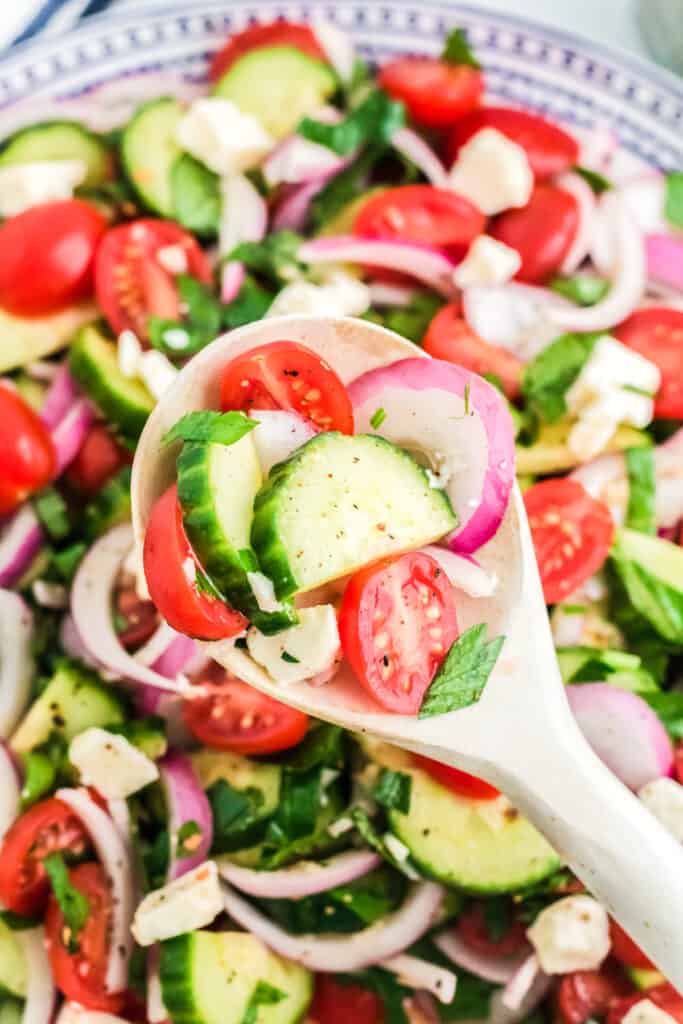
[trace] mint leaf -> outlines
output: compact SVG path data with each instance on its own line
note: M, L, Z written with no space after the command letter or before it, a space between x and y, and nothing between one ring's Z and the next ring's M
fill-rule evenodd
M328 124L305 116L297 130L304 138L324 146L343 156L348 156L368 142L389 144L393 135L405 122L405 109L402 103L394 100L386 93L376 88L360 105L353 110L341 121L335 124Z
M388 810L395 809L405 814L409 813L412 787L412 778L409 774L384 768L381 772L371 792L373 799Z
M567 412L566 393L577 378L588 359L600 334L566 334L559 337L547 347L533 360L525 368L522 380L522 392L533 411L548 423L556 422Z
M187 229L205 238L213 238L217 236L221 213L220 179L217 175L187 153L183 153L172 165L170 175L171 198L174 218Z
M188 443L203 444L216 444L231 445L237 442L257 425L255 420L249 419L244 413L232 411L224 413L206 410L185 414L166 434L162 440L163 447L178 439Z
M230 330L261 319L265 314L272 303L274 296L272 292L260 286L251 277L247 276L239 293L233 301L222 308L222 325L225 329Z
M54 853L44 858L43 865L51 885L53 892L64 918L64 927L60 936L65 946L70 953L78 952L78 935L89 917L90 907L88 899L83 893L72 885L69 878L68 871L61 853Z
M609 282L601 278L585 274L578 274L566 277L555 277L550 283L550 288L559 294L582 307L592 306L603 299L609 290Z
M655 505L655 469L653 448L631 448L624 452L629 484L629 497L625 525L632 529L651 534L656 534Z
M683 172L672 172L666 175L666 184L664 212L666 219L676 228L683 229Z
M503 635L487 642L485 624L479 624L471 627L457 639L451 647L428 689L417 717L424 718L446 713L469 706L479 700L504 643Z
M399 859L388 846L384 835L380 833L364 808L356 807L351 810L350 815L356 829L363 840L385 860L412 881L418 880L421 876L414 866L409 856L404 859Z
M599 195L606 191L611 189L612 185L610 181L600 173L589 168L578 166L574 166L573 171L584 179L589 185L595 194Z
M241 1024L256 1024L258 1017L258 1011L261 1006L277 1004L286 998L286 994L265 981L259 980L251 997L246 1011L242 1019Z
M444 49L441 55L441 59L446 62L457 66L466 65L478 70L481 69L481 64L476 58L468 42L466 32L460 28L456 28L451 31L447 37Z

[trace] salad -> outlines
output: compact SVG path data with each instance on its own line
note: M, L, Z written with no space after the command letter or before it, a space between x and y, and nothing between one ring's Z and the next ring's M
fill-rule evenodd
M243 683L245 662L286 685L330 685L349 664L358 695L391 714L441 714L478 700L505 639L487 628L485 604L502 584L487 567L487 551L500 541L516 463L569 702L594 750L683 842L683 699L679 682L683 640L683 176L639 167L605 128L579 131L485 97L485 77L461 30L450 33L440 57L402 57L370 70L335 26L317 17L310 24L256 24L230 38L210 63L208 84L151 72L95 88L86 96L16 109L0 155L0 1024L164 1024L421 1024L442 1021L683 1024L683 999L504 796L481 779L320 722ZM144 426L187 362L225 331L273 317L306 314L372 320L416 346L403 360L340 374L317 349L286 337L235 353L213 383L215 401L171 423L164 452L175 461L176 480L151 509L140 558L131 526L131 464ZM358 320L345 319L350 365ZM464 629L465 604L483 611Z

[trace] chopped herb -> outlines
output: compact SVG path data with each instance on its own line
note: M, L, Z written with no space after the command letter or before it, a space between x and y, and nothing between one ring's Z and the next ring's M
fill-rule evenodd
M86 543L82 542L76 542L63 549L52 552L50 564L62 581L66 583L71 583L80 562L88 548Z
M299 664L301 660L283 650L281 658L284 662L292 664Z
M679 229L683 229L683 172L672 172L666 175L666 187L664 209L664 213L666 218L670 224Z
M221 214L221 197L219 176L188 154L184 152L173 164L170 174L170 185L174 218L187 229L205 238L213 238L217 235Z
M367 98L341 121L334 124L317 121L308 117L304 118L298 128L298 133L309 140L327 147L342 156L347 156L369 142L389 144L395 132L405 124L405 109L402 103L394 100L381 89L374 89Z
M370 424L374 429L378 429L382 424L386 418L386 411L382 408L377 408L370 419Z
M432 681L421 706L418 717L425 718L463 708L477 702L494 667L505 639L502 635L487 642L485 624L479 624L471 627L454 642Z
M172 358L185 357L195 354L216 338L221 331L223 312L223 308L219 300L206 285L189 274L180 274L176 279L180 302L185 311L184 320L170 320L151 315L148 321L149 334L152 345Z
M46 531L53 540L62 540L69 534L71 527L67 505L61 494L53 487L48 487L33 499L34 508L39 519Z
M178 831L177 838L176 853L178 857L184 858L193 855L200 844L203 833L200 827L195 820L185 821Z
M612 188L612 183L603 175L591 169L577 165L573 168L574 172L582 177L589 185L595 194L599 195Z
M276 1004L287 998L285 993L264 981L259 980L251 997L245 1013L240 1024L256 1024L259 1015L258 1011L261 1006Z
M78 937L89 916L90 904L87 897L79 890L71 884L67 868L61 853L53 853L44 858L42 862L53 892L64 918L64 926L61 937L63 942L70 954L78 951Z
M371 792L373 799L385 808L389 810L395 809L405 814L409 813L411 800L412 778L409 774L387 768L383 768Z
M443 304L442 298L429 291L418 291L406 306L392 307L384 309L380 312L374 309L363 315L365 319L370 320L396 332L416 344L421 343L432 320Z
M447 37L444 49L441 55L441 59L446 62L458 66L466 65L476 69L480 69L481 65L475 56L468 42L466 33L463 29L455 27Z
M483 909L484 921L488 938L493 942L499 943L509 931L512 923L512 908L508 900L503 898L499 899L494 898L483 901Z
M261 807L263 803L263 795L257 788L238 790L231 786L226 779L220 778L208 788L207 795L212 811L214 830L211 854L227 853L244 848L257 842L262 838L266 824L259 817Z
M607 280L588 274L577 274L567 277L557 276L550 281L550 288L559 294L580 306L585 307L591 306L602 300L608 292L610 285Z
M221 413L214 411L205 410L185 414L166 434L162 440L162 445L167 445L176 440L198 444L213 444L232 445L252 430L258 424L243 413L232 411Z
M465 384L463 397L464 399L464 415L466 416L470 414L470 397L471 387L469 382Z
M242 262L247 269L266 278L271 284L278 285L287 283L300 274L304 265L298 260L298 251L301 244L301 237L293 231L284 230L267 235L262 242L244 242L235 247L226 259Z
M404 859L397 858L385 841L385 837L377 828L365 809L358 807L352 809L350 816L359 834L369 846L382 856L386 861L412 881L418 880L420 875L409 856Z
M21 755L21 760L24 773L24 781L21 791L21 804L22 810L26 810L52 790L55 784L57 776L57 767L52 759L44 751L35 750Z
M533 410L547 423L554 423L567 412L566 393L577 378L591 354L600 334L591 334L566 334L559 337L547 347L533 360L525 368L522 380L522 393Z
M15 912L7 910L0 910L0 920L6 927L12 931L21 931L33 929L43 923L43 914L33 917L16 914Z
M385 151L383 146L374 144L369 146L344 170L333 178L315 197L311 203L309 217L312 227L317 230L336 216L344 207L358 196L367 186L367 180L371 170Z
M252 277L247 276L237 297L222 309L222 326L226 329L230 330L261 319L265 315L273 300L273 293L255 282Z
M222 600L221 596L216 586L207 574L197 566L196 568L194 586L199 594L204 594L217 599Z
M625 525L632 529L651 534L656 534L655 499L655 488L656 490L654 455L653 448L631 448L624 452L629 484L629 494Z

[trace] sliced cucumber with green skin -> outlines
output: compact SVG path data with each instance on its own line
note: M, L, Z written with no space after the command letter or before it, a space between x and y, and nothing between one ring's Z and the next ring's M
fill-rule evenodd
M234 63L216 85L215 94L232 101L244 112L255 116L270 134L278 139L293 132L303 117L319 109L336 91L338 82L330 67L292 47L277 46L258 48L246 54Z
M51 354L64 347L84 324L97 319L98 311L95 305L87 301L58 313L43 317L25 318L15 316L4 310L0 310L0 373L20 367Z
M230 605L245 614L260 631L269 635L287 628L299 621L292 603L283 603L281 611L265 612L258 607L247 573L256 567L256 557L250 547L250 534L254 499L262 483L261 469L252 437L247 434L232 445L211 444L207 445L185 444L177 460L178 494L183 513L184 526L189 540L202 566Z
M24 1013L24 1004L16 999L10 998L0 999L0 1024L22 1024Z
M17 753L28 752L44 743L52 732L57 732L68 742L87 728L121 724L125 719L125 710L123 702L112 686L104 684L91 672L67 663L59 668L41 694L33 703L10 740L10 747Z
M445 491L431 486L425 472L407 452L379 436L324 433L312 438L289 459L274 467L255 499L251 540L263 572L273 581L278 599L309 590L355 571L363 565L389 555L420 547L441 538L456 525L456 518Z
M253 810L247 821L241 821L227 843L225 835L221 836L220 849L228 860L234 860L235 852L253 849L263 838L268 821L277 810L280 800L282 781L282 768L277 765L257 762L233 753L203 749L191 756L194 771L203 789L208 790L216 783L223 779L235 790L255 799L250 801Z
M126 378L119 369L116 346L94 326L88 326L80 331L71 348L69 359L70 370L79 384L111 424L127 438L133 440L139 436L155 404L154 398L139 380Z
M130 485L131 479L131 466L126 466L107 482L85 507L83 514L84 533L87 539L94 540L113 527L129 519L131 507Z
M185 110L175 98L163 97L143 104L135 113L123 132L120 144L121 163L125 174L140 200L147 208L163 217L172 217L174 212L171 176L173 165L182 152L176 140L176 128Z
M97 187L111 176L111 155L108 148L101 139L78 122L51 120L28 126L19 130L4 141L0 153L0 166L34 162L79 159L86 165L87 175L82 184L86 187Z
M26 995L27 979L27 969L24 954L16 932L13 932L0 918L0 1002L2 998L3 990L14 996L22 998Z

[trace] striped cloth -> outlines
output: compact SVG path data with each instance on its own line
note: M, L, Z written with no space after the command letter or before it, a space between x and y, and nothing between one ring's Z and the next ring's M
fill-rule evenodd
M121 6L127 6L126 0L0 0L0 50L25 41L38 34L48 35L64 33L76 25L81 19L106 10L115 2Z

